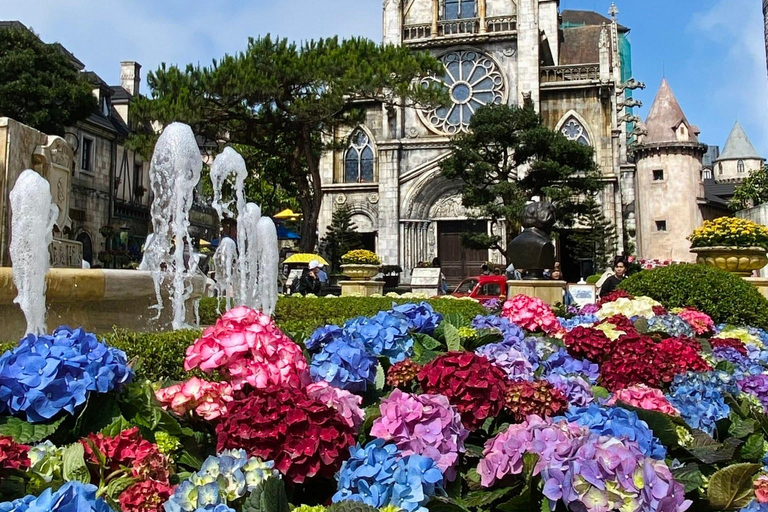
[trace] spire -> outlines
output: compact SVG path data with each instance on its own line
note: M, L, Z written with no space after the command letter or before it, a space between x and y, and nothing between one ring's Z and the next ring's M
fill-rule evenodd
M687 119L665 77L664 78L645 123L647 134L642 140L642 144L672 142L691 142L698 143L698 137L699 131L697 127L690 124ZM680 128L683 123L686 128Z
M764 160L755 149L740 123L737 120L728 138L723 151L720 155L717 161L730 160Z

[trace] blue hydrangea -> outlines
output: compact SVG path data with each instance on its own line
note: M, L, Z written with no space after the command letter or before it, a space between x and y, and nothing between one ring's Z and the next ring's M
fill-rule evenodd
M768 512L768 503L761 503L756 500L752 500L748 505L738 510L738 512Z
M379 508L391 505L410 512L428 512L425 506L431 496L442 490L443 474L431 458L418 455L403 456L394 445L385 443L383 439L375 439L363 447L359 445L350 448L350 458L344 462L337 476L338 488L332 499L334 503L347 500L358 501Z
M566 318L558 317L558 320L561 325L566 331L570 331L578 326L590 326L598 322L599 320L595 315L591 314L587 314L585 315L577 315L567 319Z
M739 351L732 347L721 346L713 348L713 355L717 361L727 361L735 365L741 372L753 373L750 369L754 367L757 373L762 373L762 367L749 359L749 357L741 354Z
M484 357L504 371L509 379L514 380L532 380L534 375L534 369L527 356L521 352L507 344L503 343L493 343L479 347L475 352L476 354Z
M484 316L479 315L472 320L471 326L476 329L494 329L499 331L502 335L502 342L510 344L517 344L523 341L525 337L525 331L515 324L509 321L509 319L493 315Z
M304 343L306 349L310 352L317 352L324 346L336 339L342 338L344 335L344 330L340 327L336 325L327 325L318 328L313 333Z
M593 385L597 380L599 376L599 365L585 359L581 360L573 358L564 348L560 348L557 352L553 353L547 360L542 363L545 377L553 374L566 375L581 375L587 378Z
M314 382L325 380L333 386L353 392L365 392L368 383L374 383L377 369L378 362L375 356L367 351L361 342L353 338L347 336L340 339L335 340L323 347L320 352L313 355L310 367L310 374Z
M96 497L97 487L93 485L74 481L66 483L55 492L48 488L37 497L33 496L27 496L13 501L0 504L0 512L114 512L104 500Z
M408 323L403 317L381 311L372 317L358 317L347 321L344 326L344 334L360 342L371 355L388 357L391 363L399 362L412 355L413 341L408 332Z
M674 380L667 397L671 404L679 410L683 419L692 427L714 435L716 427L716 421L728 417L730 411L729 407L725 402L724 393L736 395L740 392L732 377L724 372L688 372L687 374L675 376Z
M747 357L753 362L764 366L768 365L768 350L764 348L760 348L753 344L746 344L747 353Z
M666 315L659 315L648 319L648 332L662 332L674 337L683 337L681 336L692 337L696 336L693 329L689 324L679 317L675 315L668 314Z
M596 434L626 439L637 443L645 455L662 461L666 455L666 447L654 436L653 432L645 421L639 419L636 413L620 407L613 407L609 408L601 407L596 404L592 404L587 407L569 410L564 416L567 420L588 428Z
M83 404L91 392L106 393L133 379L133 371L128 367L125 353L98 341L95 335L82 330L59 327L50 335L29 335L21 340L16 348L0 356L0 410L15 415L24 414L29 422L42 422L54 417L63 410L73 414L76 408Z
M433 307L424 301L419 304L411 303L393 306L390 312L394 315L403 318L407 323L407 327L409 331L431 335L443 319L443 315L434 311Z

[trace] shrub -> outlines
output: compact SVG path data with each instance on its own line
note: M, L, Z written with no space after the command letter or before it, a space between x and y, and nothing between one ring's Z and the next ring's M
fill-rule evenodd
M660 302L667 308L691 306L710 315L716 323L729 323L750 325L768 329L768 301L753 285L741 278L717 268L700 265L682 264L648 270L639 273L626 279L620 287L635 296L648 296Z

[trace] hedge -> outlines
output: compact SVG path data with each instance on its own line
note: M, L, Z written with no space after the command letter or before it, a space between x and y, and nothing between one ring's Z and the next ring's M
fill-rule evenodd
M733 274L716 268L702 265L682 264L642 271L627 278L619 287L636 296L648 296L660 302L668 308L692 306L710 315L715 322L754 326L768 329L768 301L752 284Z

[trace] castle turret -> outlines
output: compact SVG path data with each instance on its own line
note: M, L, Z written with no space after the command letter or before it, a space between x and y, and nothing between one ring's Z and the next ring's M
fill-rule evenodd
M645 134L634 149L637 164L636 179L637 247L639 257L691 261L695 259L689 250L689 243L685 238L703 221L699 203L703 201L702 158L708 147L698 141L699 129L688 121L668 83L664 78L644 126Z
M729 136L722 152L715 162L713 178L718 182L739 182L748 177L750 171L759 169L765 164L765 158L761 157L755 149L740 123L736 122Z

